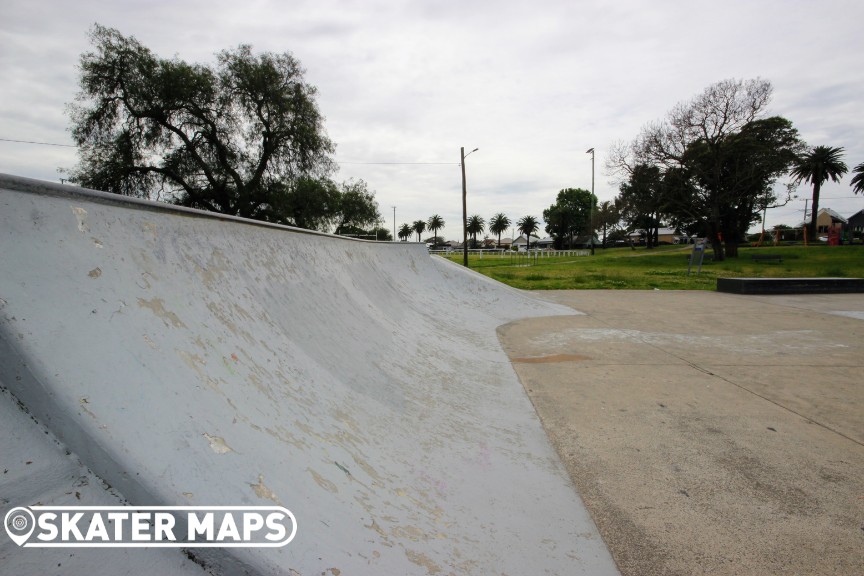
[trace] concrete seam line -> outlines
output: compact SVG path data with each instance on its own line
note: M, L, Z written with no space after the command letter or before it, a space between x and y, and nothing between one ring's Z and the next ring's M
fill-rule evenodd
M853 438L823 423L813 419L756 392L743 385L716 374L707 369L702 367L683 357L658 346L645 339L640 337L634 332L633 336L644 344L669 355L685 363L696 370L734 386L768 402L805 420L821 427L854 443L864 447L864 443ZM591 315L596 320L608 326L612 329L618 329L597 316Z

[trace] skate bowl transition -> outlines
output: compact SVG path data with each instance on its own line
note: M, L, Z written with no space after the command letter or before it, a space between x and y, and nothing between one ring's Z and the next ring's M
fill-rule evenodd
M497 326L521 318L575 313L572 309L535 299L440 258L430 257L422 244L365 242L232 218L0 174L0 469L0 514L16 506L52 505L205 506L283 506L296 517L296 536L279 548L179 548L85 549L19 547L0 530L0 561L9 572L281 574L616 574L615 565L549 441L494 332Z

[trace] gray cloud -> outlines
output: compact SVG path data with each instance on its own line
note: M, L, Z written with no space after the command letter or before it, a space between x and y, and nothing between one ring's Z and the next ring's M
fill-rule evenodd
M439 213L449 224L442 234L448 238L460 237L461 203L460 145L481 150L468 159L469 211L487 219L500 210L515 220L529 213L539 217L562 187L591 187L591 165L585 149L597 148L596 191L602 201L617 193L603 169L606 150L614 141L632 139L643 125L659 118L678 101L689 99L711 83L727 78L765 77L775 84L772 112L790 118L808 142L846 147L849 167L864 160L860 96L864 91L864 77L859 62L864 43L856 27L864 15L864 5L840 0L689 2L675 0L604 2L598 0L353 2L326 0L240 3L224 0L148 0L55 2L6 5L0 27L0 138L70 143L64 106L75 98L78 55L89 49L87 30L95 21L133 36L161 56L211 63L215 52L247 42L260 51L291 51L305 64L308 80L319 88L319 103L342 164L338 178L364 178L375 191L387 225L392 226L392 207L397 206L397 225ZM56 167L74 165L74 149L0 142L0 172L57 180ZM852 198L847 179L825 187L823 205L849 215L864 206L864 198ZM809 190L800 188L801 199L769 215L769 222L795 223ZM447 162L451 165L372 165L347 162Z

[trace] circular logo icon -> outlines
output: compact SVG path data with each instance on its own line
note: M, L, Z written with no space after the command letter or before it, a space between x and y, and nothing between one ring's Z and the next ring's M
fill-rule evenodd
M28 508L22 507L17 507L9 511L6 515L4 521L5 527L8 535L17 545L22 546L27 540L32 533L35 527L35 518L32 512Z

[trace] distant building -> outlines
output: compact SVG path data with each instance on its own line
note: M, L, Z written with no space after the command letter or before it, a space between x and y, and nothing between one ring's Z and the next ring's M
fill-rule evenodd
M526 239L524 235L520 235L516 240L512 241L511 246L516 248L518 250L524 251L526 248ZM530 248L533 249L540 247L538 243L542 241L536 236L532 235L530 238ZM503 245L503 239L502 241L502 247Z
M677 233L675 230L671 228L662 227L658 229L657 236L658 243L666 243L670 244L687 243L689 240L686 235ZM628 235L631 241L637 243L641 241L646 237L647 233L645 230L636 230Z
M864 238L864 210L861 210L856 213L847 219L847 230L853 233L855 237Z
M516 248L520 250L524 250L527 242L524 235L521 235L515 239L517 240L512 241L511 245Z
M831 227L839 226L842 229L847 225L848 221L837 213L829 208L821 208L817 214L816 224L817 228L817 233L827 233Z

